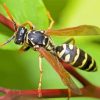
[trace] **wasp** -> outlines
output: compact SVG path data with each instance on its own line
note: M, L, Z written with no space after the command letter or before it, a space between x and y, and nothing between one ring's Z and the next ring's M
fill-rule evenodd
M95 27L96 26L86 25L82 25L77 27L61 29L59 30L53 30L51 29L54 23L54 22L49 12L48 13L48 17L51 22L47 30L35 30L35 28L33 24L29 21L26 22L20 25L17 24L14 20L12 15L11 15L9 10L5 4L4 3L4 7L8 15L12 21L14 26L15 32L7 41L0 45L2 46L6 45L14 39L15 44L20 45L22 45L22 47L18 50L22 51L26 51L30 49L31 48L34 50L39 52L40 53L39 58L40 77L38 88L39 92L39 96L43 95L42 94L41 91L42 73L42 65L41 63L42 57L46 58L46 59L52 66L59 75L65 85L69 87L73 92L80 95L81 93L80 89L77 86L72 79L69 73L64 68L64 67L60 61L61 60L65 62L66 64L70 64L74 67L80 68L80 69L88 71L96 71L97 69L95 60L88 54L79 48L75 45L75 40L72 38L66 41L66 42L59 46L54 45L50 36L50 35L65 36L75 36L79 35L83 36L84 35L88 35L99 34L99 28ZM29 29L24 26L29 25L30 28Z

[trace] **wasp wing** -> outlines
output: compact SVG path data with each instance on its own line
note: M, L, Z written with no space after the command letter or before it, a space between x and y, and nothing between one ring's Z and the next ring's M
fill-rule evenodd
M100 28L96 26L90 25L82 25L75 27L67 28L56 30L47 30L46 33L47 35L51 35L62 36L82 36L95 35L100 35Z
M73 81L70 76L68 72L67 72L59 61L57 57L52 54L45 49L41 47L40 49L39 47L38 51L41 52L39 53L43 55L42 56L46 58L46 59L52 66L60 76L64 84L68 86L73 92L77 94L81 94L80 90Z

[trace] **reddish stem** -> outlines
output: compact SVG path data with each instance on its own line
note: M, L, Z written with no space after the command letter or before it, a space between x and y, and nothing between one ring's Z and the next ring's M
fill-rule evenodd
M13 90L2 88L0 88L0 91L6 94L5 96L0 97L0 100L7 100L9 99L4 99L9 97L10 99L9 100L13 100L12 97L29 96L30 98L30 96L34 98L37 97L38 97L38 90ZM68 95L68 90L66 89L45 89L47 90L43 89L42 92L42 98L52 98L63 97L67 97ZM96 87L95 87L87 86L89 87L82 88L81 90L83 94L84 95L77 95L73 93L71 93L71 96L74 97L87 97L100 98L100 93L99 95L100 91L100 88Z
M11 21L3 15L0 13L0 23L1 23L9 28L13 31L14 31L14 27L12 21Z
M77 72L69 65L64 63L63 61L62 63L63 65L68 72L69 70L69 74L70 73L78 80L82 83L84 87L81 89L83 95L81 97L89 97L100 98L100 87L97 87L93 85L87 80ZM0 97L0 100L19 100L15 98L17 98L22 96L28 96L34 98L34 97L38 97L38 90L13 90L2 88L0 88L0 92L4 93L5 95ZM42 97L47 97L51 98L58 97L64 97L68 96L68 90L66 89L49 89L45 90L46 89L42 90ZM1 14L0 15L0 23L1 23L9 28L14 31L13 23L11 21ZM79 97L81 96L77 95L73 93L72 92L72 96L75 97ZM29 100L31 99L26 99ZM20 100L22 100L21 98Z

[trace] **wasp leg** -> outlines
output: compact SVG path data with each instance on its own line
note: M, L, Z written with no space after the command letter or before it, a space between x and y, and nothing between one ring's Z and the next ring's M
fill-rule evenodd
M51 21L49 26L48 29L48 30L52 28L54 24L54 21L49 11L47 11L47 15L50 21Z
M21 53L26 51L30 49L30 46L26 45L24 45L19 49L19 53L20 51Z
M41 97L42 97L42 90L41 92L42 84L42 78L43 74L42 65L42 57L43 56L39 55L39 65L40 73L40 77L38 87L38 96Z
M66 100L69 100L71 96L71 91L72 90L68 89L68 99Z
M32 31L35 27L32 23L33 22L28 21L22 24L22 26L30 25L29 26Z
M64 44L73 44L74 46L75 42L75 39L73 38L68 39L65 43L64 41Z

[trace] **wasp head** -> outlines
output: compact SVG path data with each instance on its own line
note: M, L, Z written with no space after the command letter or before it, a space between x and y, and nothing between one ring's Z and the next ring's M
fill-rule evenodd
M25 27L21 26L19 26L16 32L15 39L14 43L15 42L17 44L23 44L24 43L25 35L27 31L27 29Z

